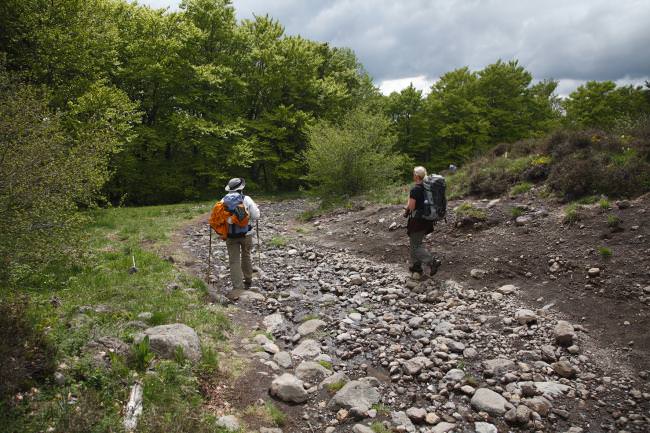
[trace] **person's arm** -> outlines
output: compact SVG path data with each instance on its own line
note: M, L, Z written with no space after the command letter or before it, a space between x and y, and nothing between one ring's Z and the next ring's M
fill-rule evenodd
M411 196L410 195L406 206L404 209L404 217L408 216L415 210L416 206L416 200Z
M245 196L245 204L248 210L249 215L251 223L253 221L259 220L260 216L260 212L258 207L251 197L249 196Z

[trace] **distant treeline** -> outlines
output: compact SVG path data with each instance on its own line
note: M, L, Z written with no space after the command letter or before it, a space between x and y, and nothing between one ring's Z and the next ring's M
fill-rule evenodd
M8 81L37 88L52 114L62 118L61 133L71 141L92 141L94 155L104 152L106 164L99 168L104 195L115 203L139 204L170 203L213 195L231 176L244 176L251 185L264 190L286 190L309 186L307 149L310 136L319 125L351 127L346 117L360 108L372 114L387 117L394 140L394 151L409 157L436 170L453 163L459 165L496 144L541 136L562 125L611 129L628 124L650 113L649 87L617 87L613 82L588 82L562 101L555 94L557 83L549 80L533 84L531 74L515 61L494 63L477 72L462 68L443 75L426 97L412 87L384 98L351 50L284 34L283 25L266 16L238 22L229 0L183 0L178 11L156 10L118 0L5 0L0 7L0 50L6 58L0 62Z

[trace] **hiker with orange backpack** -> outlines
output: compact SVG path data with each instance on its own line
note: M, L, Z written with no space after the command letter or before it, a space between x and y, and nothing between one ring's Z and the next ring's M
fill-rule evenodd
M260 216L259 210L252 198L243 194L246 181L242 178L232 178L224 188L228 193L213 207L209 221L210 226L226 243L229 259L231 281L234 290L246 289L251 288L253 272L251 253L253 242L253 226Z

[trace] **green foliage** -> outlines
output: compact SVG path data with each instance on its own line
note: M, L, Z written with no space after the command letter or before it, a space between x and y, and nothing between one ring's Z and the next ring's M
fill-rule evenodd
M530 191L533 185L529 182L522 182L515 185L511 188L510 193L511 196L515 196Z
M215 374L219 368L219 361L217 353L213 347L203 345L201 348L202 354L201 361L199 365L199 369L202 374L208 376Z
M339 380L339 381L327 384L326 386L327 390L331 393L335 393L341 389L345 386L346 382L345 380Z
M381 179L381 183L389 183L397 179L404 164L404 158L394 152L394 136L389 133L389 120L383 116L371 113L367 109L361 108L347 114L340 126L326 121L317 122L308 132L309 146L305 155L309 170L307 178L323 199L331 200L337 197L352 196L368 191Z
M609 200L605 198L601 198L598 203L600 208L603 210L609 210L611 206Z
M477 208L469 203L464 203L455 208L456 219L461 220L467 218L477 221L483 221L487 220L487 216L486 212L482 209Z
M370 429L375 433L391 433L392 430L385 426L382 422L376 421L375 421L370 425Z
M579 221L582 217L580 211L583 208L579 204L575 203L571 203L565 207L564 212L564 218L563 220L565 224L573 224Z
M611 214L607 216L607 225L611 228L617 228L621 225L621 220L618 216Z
M376 403L372 405L372 409L376 410L378 415L382 416L386 416L390 414L391 410L390 407L383 403Z
M141 341L133 344L132 349L132 363L135 369L141 372L146 370L155 356L151 349L150 344L149 336L145 336Z
M613 254L610 248L602 246L598 248L598 250L602 258L603 257L605 259L610 258L612 255Z
M271 238L269 242L270 245L275 248L282 248L286 246L288 242L286 238L282 237L283 236L276 235Z
M574 127L583 128L594 128L608 131L633 124L640 119L650 114L650 100L647 96L648 90L641 87L627 86L617 87L613 81L590 81L578 87L562 104L566 112L566 122Z
M280 427L286 425L287 415L272 402L267 400L265 403L265 409L271 420L275 426Z
M333 366L331 362L322 360L317 362L323 367L331 371Z
M525 212L522 208L518 207L512 207L510 211L511 215L513 218L514 219L525 214Z

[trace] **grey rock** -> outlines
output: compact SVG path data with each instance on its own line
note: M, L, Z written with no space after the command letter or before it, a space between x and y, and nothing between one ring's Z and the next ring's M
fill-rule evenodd
M451 382L458 382L462 380L465 376L465 372L463 370L457 369L452 369L447 372L443 378L445 380Z
M588 269L588 273L587 271L589 277L595 277L600 275L601 271L599 268L595 267Z
M174 359L178 349L181 348L185 357L195 362L201 358L201 352L200 341L198 336L194 329L184 324L176 323L177 324L161 325L146 329L142 333L136 334L134 341L138 343L145 339L145 335L149 337L151 349L162 357L170 359Z
M259 431L259 433L283 433L282 429L278 428L273 428L261 427Z
M391 412L391 421L396 427L402 431L411 432L416 432L416 428L411 421L405 412L401 411Z
M317 331L322 327L326 325L325 321L318 319L313 319L304 322L298 327L297 332L302 336L306 336L311 334Z
M482 269L472 269L470 272L471 277L475 278L476 279L480 279L484 278L487 274L487 271Z
M497 427L495 425L485 422L475 422L474 426L475 428L475 433L498 433Z
M321 381L319 385L319 389L325 388L330 385L349 382L348 376L344 372L340 371L332 374L327 377Z
M286 369L291 367L292 366L292 362L291 355L287 352L282 351L277 353L273 356L273 360L281 367Z
M240 422L235 416L231 415L221 416L216 422L216 425L230 432L234 432L239 431L240 427Z
M511 284L507 284L509 285L504 285L498 288L497 291L498 292L502 294L507 295L514 293L517 291L517 287Z
M372 405L378 403L380 399L380 395L376 387L379 382L374 378L362 378L362 379L351 381L344 385L334 396L328 404L331 409L338 409L342 408L347 409L357 408L361 411L366 411L370 409Z
M503 358L494 358L496 359L485 360L482 364L486 374L492 376L500 374L505 372L514 370L516 367L515 363L511 360Z
M352 432L355 433L374 433L374 431L369 427L362 424L355 424L352 429Z
M567 321L559 320L554 329L554 334L557 344L564 346L570 346L574 343L575 334L574 327Z
M320 345L316 340L307 339L302 341L299 345L292 350L292 355L306 359L310 359L315 357L321 354L321 349Z
M571 363L565 360L561 360L556 362L551 365L554 371L560 376L566 378L573 378L576 374L576 370Z
M425 409L412 407L412 408L407 409L406 414L413 422L418 424L424 422L426 417L427 413Z
M56 384L61 386L65 385L66 379L64 375L60 372L58 371L54 373L54 379Z
M273 334L277 334L286 328L286 322L284 316L280 313L275 313L267 316L263 318L263 324L266 328L266 331Z
M552 406L549 400L544 397L540 396L536 396L526 400L525 399L523 403L529 407L529 408L543 417L545 417L551 412Z
M455 429L456 425L455 423L443 422L441 422L431 429L431 433L446 433L451 431Z
M317 383L321 381L328 376L329 376L333 373L316 362L310 361L302 361L295 370L295 374L299 379L309 383Z
M422 369L430 367L433 363L429 358L422 356L418 356L420 357L415 357L404 362L404 368L406 372L410 375L415 375L419 373Z
M272 380L270 390L270 394L285 402L298 403L303 403L308 399L308 395L304 388L304 382L292 374L286 373Z
M549 381L544 382L535 382L534 385L538 392L544 395L544 397L552 399L555 397L561 396L571 388L568 386L557 382Z
M537 315L533 311L526 309L520 309L515 312L515 320L521 325L526 325L531 324L537 322Z
M473 408L479 411L483 411L493 415L504 415L507 410L513 406L501 395L487 388L479 388L474 394L470 402Z

